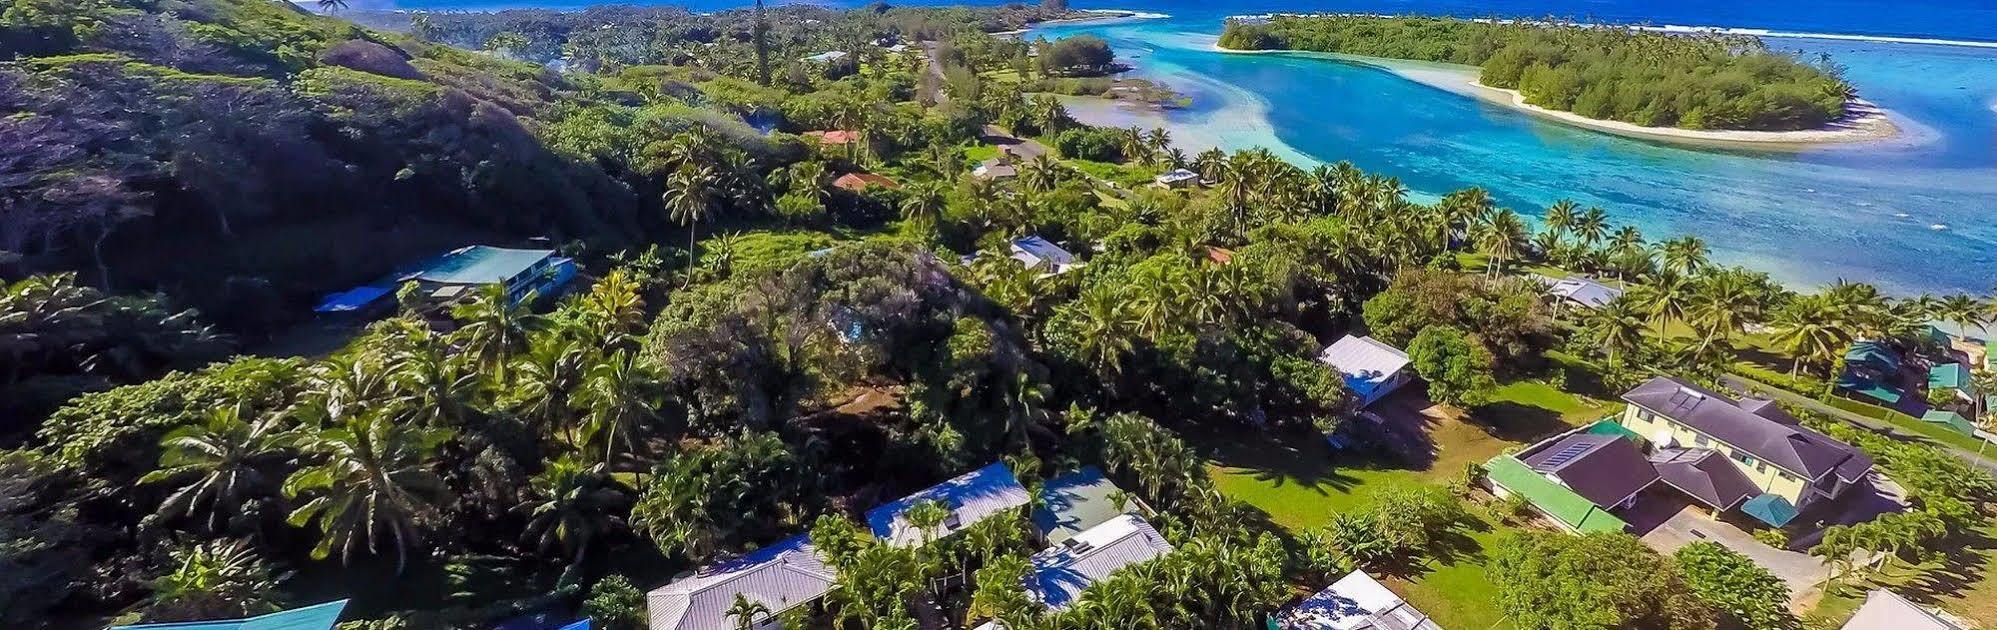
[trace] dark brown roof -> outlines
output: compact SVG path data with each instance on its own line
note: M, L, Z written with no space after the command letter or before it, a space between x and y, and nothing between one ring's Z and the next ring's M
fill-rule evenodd
M1710 449L1661 449L1651 455L1650 460L1663 481L1717 510L1728 510L1750 497L1760 494L1761 490L1725 457Z
M1522 461L1536 472L1553 474L1567 487L1599 507L1615 506L1658 480L1659 475L1636 446L1628 440L1615 436L1584 433L1575 433L1539 446L1521 455Z
M1786 419L1787 413L1767 411L1774 406L1751 402L1743 404L1721 395L1673 378L1657 377L1622 395L1625 401L1672 419L1778 467L1810 480L1816 480L1834 471L1847 481L1855 481L1871 469L1871 460L1853 447L1798 425L1769 417L1775 413Z

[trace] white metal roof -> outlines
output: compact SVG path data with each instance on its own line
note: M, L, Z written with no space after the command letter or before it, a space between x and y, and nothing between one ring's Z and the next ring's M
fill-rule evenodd
M1961 626L1913 603L1890 591L1883 589L1874 589L1868 593L1865 601L1855 614L1842 626L1842 630L1963 630Z
M650 630L704 630L736 627L735 621L726 615L737 594L765 606L774 614L820 598L831 589L835 578L834 570L817 555L806 536L799 536L736 559L716 563L651 591L647 596Z
M983 519L1025 506L1031 501L1030 495L1004 463L998 461L896 501L876 507L867 513L868 526L877 538L898 546L915 546L923 543L930 534L910 524L904 514L918 503L935 500L951 512L950 517L933 536L941 538Z
M1348 377L1361 377L1371 380L1382 380L1397 373L1408 365L1409 359L1405 353L1390 345L1367 336L1347 335L1322 351L1319 356L1319 361L1335 368Z
M1037 553L1030 559L1035 571L1028 579L1029 591L1042 603L1057 610L1073 605L1088 586L1125 567L1153 559L1170 552L1173 548L1149 523L1136 515L1124 514L1077 534L1063 543Z
M1589 279L1577 277L1571 277L1553 283L1548 289L1551 294L1590 308L1598 308L1611 302L1624 293L1622 289L1611 287Z
M1277 615L1282 630L1441 630L1440 626L1400 597L1362 571L1355 570L1321 591Z

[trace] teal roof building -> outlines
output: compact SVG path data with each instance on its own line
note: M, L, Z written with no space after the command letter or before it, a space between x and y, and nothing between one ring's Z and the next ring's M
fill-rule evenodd
M241 619L189 622L160 623L111 627L107 630L329 630L334 627L349 600L338 600L331 602Z

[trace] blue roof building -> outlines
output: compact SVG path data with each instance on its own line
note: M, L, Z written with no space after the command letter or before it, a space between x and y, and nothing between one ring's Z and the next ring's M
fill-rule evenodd
M869 511L865 518L875 537L897 546L916 546L936 538L942 538L987 517L1015 512L1030 502L1030 495L1004 463L997 462ZM936 532L925 532L908 522L904 515L913 506L930 501L938 502L950 512Z
M148 624L112 627L107 630L330 630L337 622L348 600L340 600L331 602L242 619Z
M1086 466L1078 470L1047 480L1042 485L1039 502L1033 510L1032 519L1038 531L1048 543L1059 545L1083 532L1125 513L1141 510L1142 506L1135 497L1126 497L1127 505L1116 505L1116 494L1120 491L1096 466Z
M1115 518L1082 532L1063 543L1037 553L1030 560L1034 571L1028 578L1028 589L1037 601L1054 610L1062 610L1076 603L1087 587L1126 567L1151 560L1170 552L1174 548L1147 522L1139 516L1126 514Z
M1363 407L1381 399L1409 381L1408 356L1399 349L1370 337L1347 335L1322 351L1318 357L1319 361L1337 370L1341 375L1348 389L1353 391Z
M516 304L532 295L546 297L560 292L576 275L574 260L559 256L552 250L503 248L478 245L456 249L395 272L372 283L326 296L314 311L323 314L364 313L384 309L403 282L415 282L431 302L445 303L469 296L480 286L498 284L505 286L509 299Z

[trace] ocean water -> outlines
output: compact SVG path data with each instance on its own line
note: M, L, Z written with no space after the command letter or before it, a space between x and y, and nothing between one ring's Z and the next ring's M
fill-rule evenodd
M1071 112L1094 123L1172 128L1175 142L1187 149L1266 147L1299 164L1342 160L1398 178L1423 200L1470 185L1486 187L1501 204L1531 215L1562 197L1606 209L1615 223L1636 225L1654 238L1691 233L1708 241L1720 261L1758 268L1801 288L1843 279L1872 282L1894 293L1988 291L1997 281L1997 45L1997 0L1424 0L1167 0L1146 2L1105 0L1097 6L1168 14L1166 18L1048 27L1029 36L1092 33L1110 40L1138 76L1157 79L1193 97L1193 107L1161 113L1133 111L1099 103L1072 102ZM1899 141L1779 152L1701 149L1625 138L1565 126L1402 79L1381 69L1316 59L1218 53L1211 48L1226 15L1319 11L1518 17L1574 17L1626 23L1766 29L1793 35L1827 34L1981 42L1981 47L1781 36L1767 39L1778 48L1833 56L1866 98L1888 109L1906 133ZM522 5L574 9L587 0L354 0L356 7L471 11ZM696 11L742 6L739 0L693 0ZM894 4L956 4L957 0L921 0ZM826 4L855 7L857 0L829 0Z

